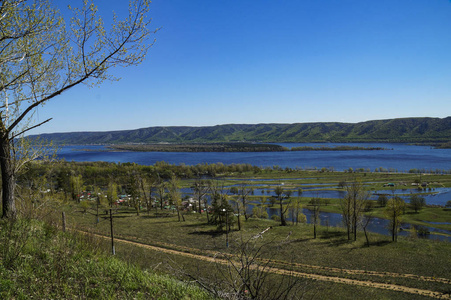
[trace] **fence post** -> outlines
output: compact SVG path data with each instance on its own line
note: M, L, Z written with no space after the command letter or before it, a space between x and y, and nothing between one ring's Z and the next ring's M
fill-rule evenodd
M62 212L62 231L65 232L66 230L66 219L65 212Z

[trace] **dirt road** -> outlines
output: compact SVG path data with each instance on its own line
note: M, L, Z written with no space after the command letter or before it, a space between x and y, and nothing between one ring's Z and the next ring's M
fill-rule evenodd
M288 275L317 280L360 286L382 289L419 295L440 299L451 299L451 295L433 291L392 284L383 283L366 280L359 280L330 275L321 275L313 273L293 271L283 268L267 267L266 271L278 274ZM155 251L162 252L174 255L179 255L199 260L223 264L227 264L230 262L213 251L202 251L207 255L196 254L190 253L185 251L195 252L199 249L192 249L175 245L163 244L163 247L149 245L142 243L115 237L115 241L129 244ZM368 275L382 277L394 277L414 279L420 281L438 282L440 283L451 284L451 280L444 278L438 278L408 274L385 272L381 272L324 267L311 265L273 261L277 264L282 265L307 268L314 270L322 270L341 274L362 275ZM101 238L109 239L109 237L97 234L93 234Z

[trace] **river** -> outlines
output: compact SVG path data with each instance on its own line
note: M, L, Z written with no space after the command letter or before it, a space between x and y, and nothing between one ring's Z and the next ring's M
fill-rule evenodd
M320 169L327 168L339 171L349 170L349 168L373 171L380 168L384 170L406 172L410 170L419 170L423 172L434 171L451 173L451 149L434 149L428 146L418 146L402 144L382 143L352 143L348 144L336 143L319 144L305 143L282 143L281 145L289 148L293 147L310 146L317 147L324 146L331 147L340 145L366 147L382 147L390 150L317 151L255 152L224 153L214 152L201 153L183 152L152 152L110 151L104 146L64 146L59 149L56 157L70 161L102 161L120 163L131 162L143 165L151 165L161 161L173 164L195 165L204 163L247 164L263 167L269 167L278 166L284 168ZM451 188L435 189L433 195L424 195L428 204L434 204L443 205L447 200L451 200ZM303 197L311 195L320 197L341 198L344 193L339 191L325 190L318 191L308 188L304 190ZM329 226L341 226L342 222L340 214L322 212L320 216L321 224ZM389 234L387 227L388 221L383 219L374 218L368 227L369 231L385 234ZM432 234L428 237L451 241L451 237L446 237ZM309 223L312 216L310 210L303 209ZM269 215L278 214L278 210L268 209ZM410 228L411 224L403 224L404 229ZM432 232L438 230L432 227L427 228ZM400 235L407 235L407 231L401 231ZM258 188L254 192L259 193Z
M350 168L374 171L378 167L386 170L407 172L413 169L425 171L443 170L451 173L451 149L434 149L428 146L418 146L402 144L382 143L356 143L344 144L333 143L323 144L301 143L283 143L279 144L286 147L311 146L315 147L324 146L329 147L343 145L365 147L382 147L390 150L317 151L253 152L226 153L222 152L204 152L200 153L186 152L135 152L127 151L119 152L105 151L105 146L64 146L59 149L57 156L68 161L84 161L131 162L143 165L151 165L163 161L173 164L180 164L193 165L205 163L213 163L234 164L245 163L262 167L273 167L273 166L308 169L315 168L332 168L338 171L346 170Z

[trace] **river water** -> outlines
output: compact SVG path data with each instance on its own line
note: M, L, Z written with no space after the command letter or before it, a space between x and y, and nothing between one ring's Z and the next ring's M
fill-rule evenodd
M301 146L330 146L328 147L343 145L365 147L382 147L390 150L320 151L251 152L236 152L232 153L214 152L191 153L183 152L133 152L129 151L117 152L106 151L104 146L62 146L58 153L58 157L71 161L84 161L131 162L143 165L151 165L161 161L173 164L179 164L194 165L204 163L215 163L232 164L245 163L257 166L268 167L278 166L284 168L332 168L338 171L346 170L350 168L357 169L361 168L372 171L378 168L394 171L402 171L406 172L412 169L428 171L443 170L451 173L451 149L433 149L428 146L415 146L403 144L380 143L324 144L298 143L282 143L281 145L289 148Z
M247 164L263 167L302 168L302 169L327 168L339 171L343 171L352 168L373 171L380 168L384 170L406 172L415 169L423 172L434 171L451 173L451 149L434 149L428 146L417 146L402 144L380 143L352 143L348 144L334 143L321 144L303 143L282 143L281 145L289 148L293 147L308 146L318 147L322 146L331 147L340 145L366 147L382 147L390 150L319 151L253 152L234 153L212 152L193 153L179 152L157 152L107 151L106 146L64 146L59 149L57 157L69 161L102 161L120 163L131 162L143 165L151 165L161 161L173 164L195 165L204 163ZM303 188L303 197L342 198L345 192L334 190L318 190L318 188L332 188L326 184L322 187ZM445 205L446 201L451 200L451 188L438 188L432 191L435 194L424 194L427 204ZM322 212L320 216L321 224L329 226L342 226L342 218L341 214ZM368 226L369 231L388 235L388 220L374 218ZM429 238L451 241L451 237L447 237L431 234ZM311 210L303 209L308 222L311 222ZM275 214L279 214L278 210L268 208L268 213L270 217ZM428 227L429 232L441 231L432 227ZM255 195L262 193L261 189L255 189ZM409 229L412 225L404 224L402 228ZM399 235L407 235L407 231L401 231ZM403 190L399 190L395 193L403 194ZM451 232L447 231L442 233L451 234ZM378 196L372 195L373 199ZM409 195L405 195L406 200Z

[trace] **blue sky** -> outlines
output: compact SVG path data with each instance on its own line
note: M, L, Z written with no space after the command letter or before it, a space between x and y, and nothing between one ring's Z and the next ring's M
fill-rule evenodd
M277 1L257 0L154 0L151 5L152 27L162 29L154 36L157 40L144 63L136 67L115 69L113 73L122 78L120 82L106 82L98 87L90 88L79 86L54 99L38 111L37 121L52 117L52 121L33 131L37 133L134 129L153 126L201 126L240 123L356 122L369 120L408 117L445 117L451 115L451 2L447 0L283 0ZM100 13L107 18L113 10L120 12L128 8L125 0L97 1Z

